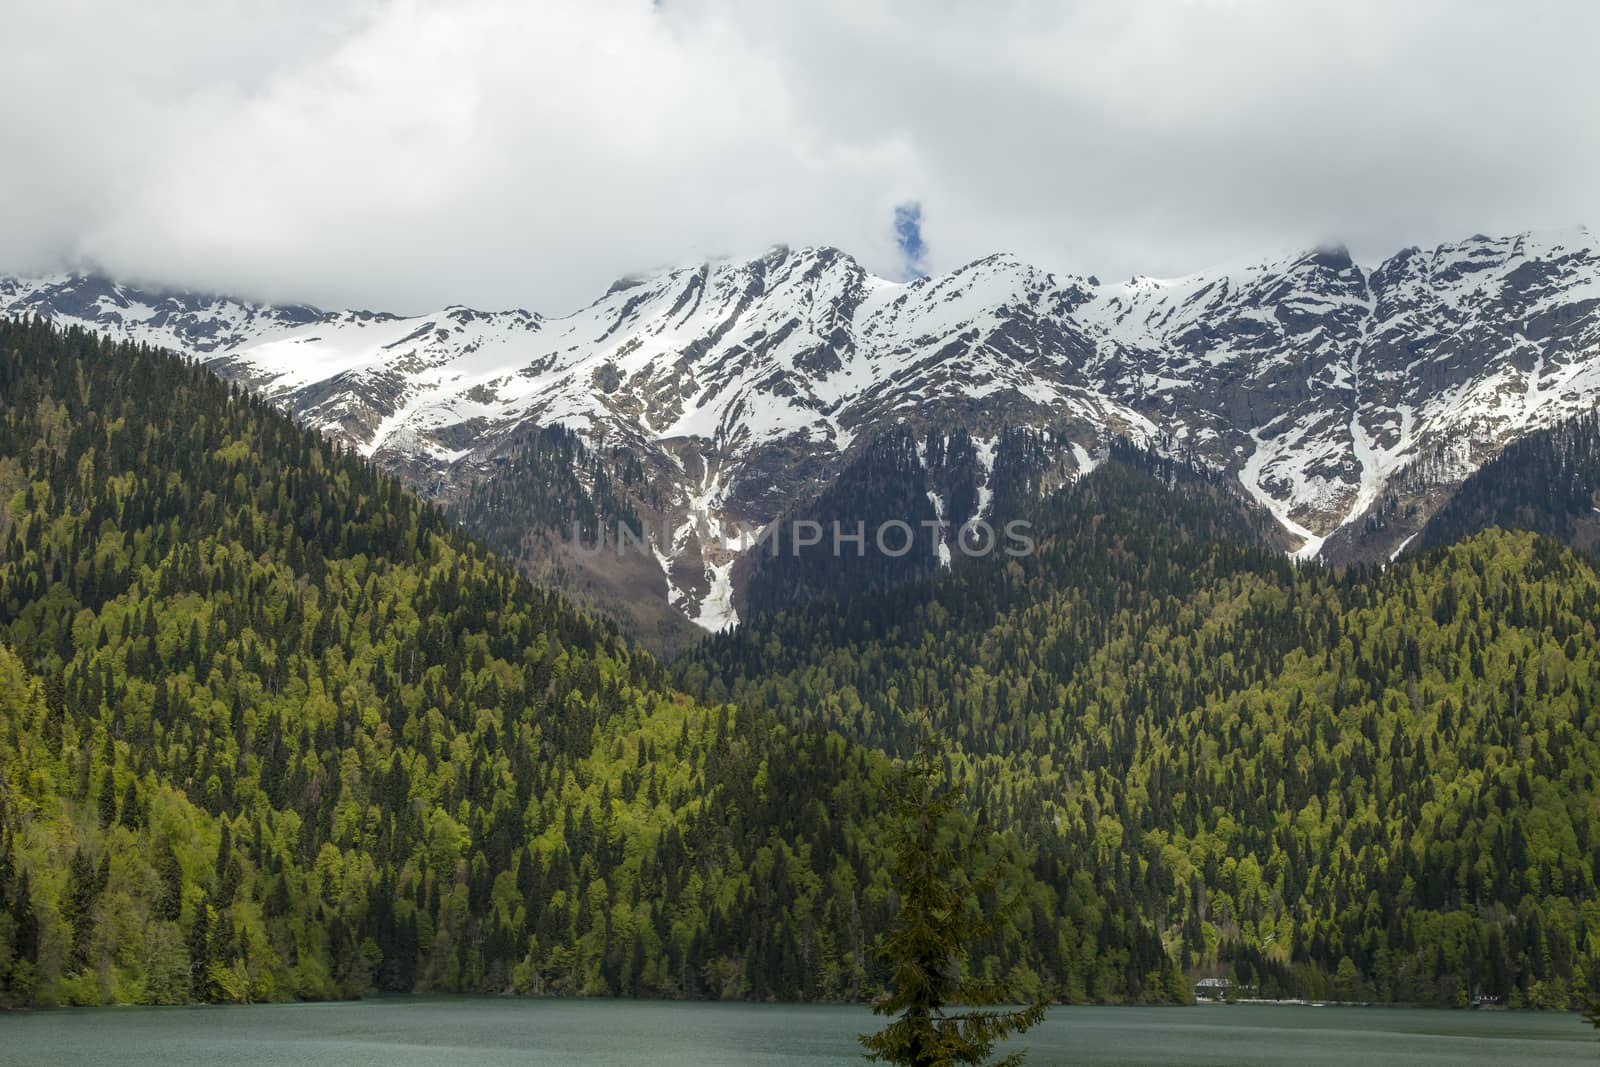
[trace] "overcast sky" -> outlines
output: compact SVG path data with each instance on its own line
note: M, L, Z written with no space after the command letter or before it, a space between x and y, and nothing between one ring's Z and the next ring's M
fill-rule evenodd
M0 272L92 264L129 279L275 298L420 312L453 302L566 313L626 272L783 243L839 245L885 275L905 272L906 221L920 208L919 267L936 272L1002 249L1056 270L1113 276L1177 274L1271 250L1344 240L1361 259L1472 234L1600 224L1600 3L1443 0L1166 0L1072 3L662 0L228 2L8 0L0 11L8 57L0 67Z

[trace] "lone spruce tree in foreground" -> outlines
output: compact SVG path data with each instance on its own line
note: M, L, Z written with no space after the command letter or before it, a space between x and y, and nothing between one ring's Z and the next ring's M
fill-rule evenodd
M962 977L970 944L998 930L1006 922L1012 901L984 913L979 903L996 896L1006 868L998 861L976 870L983 857L984 827L964 833L958 815L963 788L943 780L933 744L924 741L916 756L903 767L888 796L897 817L899 835L892 874L900 905L896 924L877 949L881 957L893 967L887 990L873 1002L874 1013L896 1017L880 1031L860 1038L869 1060L918 1067L987 1064L996 1042L1031 1028L1042 1019L1049 1001L1044 998L1021 1010L978 1007L1016 1002L1007 985ZM998 1062L997 1067L1020 1064L1024 1054L1017 1052ZM946 1012L949 1005L966 1005L968 1011Z

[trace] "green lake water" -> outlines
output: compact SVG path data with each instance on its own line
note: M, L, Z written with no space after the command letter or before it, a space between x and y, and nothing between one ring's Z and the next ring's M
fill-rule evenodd
M565 1001L469 998L390 998L351 1003L275 1005L246 1007L84 1009L0 1016L0 1064L61 1064L82 1067L341 1064L353 1067L428 1064L489 1064L612 1065L817 1067L860 1063L854 1036L876 1021L862 1008L611 1001ZM1452 1067L1575 1064L1600 1067L1600 1039L1575 1015L1458 1012L1403 1009L1243 1005L1161 1009L1057 1007L1040 1028L1006 1048L1026 1048L1031 1065L1433 1065Z

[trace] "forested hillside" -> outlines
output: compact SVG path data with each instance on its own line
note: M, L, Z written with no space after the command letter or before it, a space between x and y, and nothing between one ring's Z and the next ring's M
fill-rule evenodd
M594 544L603 530L608 540L616 537L619 523L638 536L644 535L640 518L627 496L632 491L653 502L655 495L638 460L624 452L614 456L595 455L576 433L559 426L543 427L498 461L489 476L471 485L451 514L503 556L516 561L526 550L528 541L574 536L586 544Z
M1262 540L1260 517L1184 467L1123 449L1065 493L1007 502L1035 520L1035 555L972 561L845 597L822 582L802 609L769 608L676 666L676 680L601 622L542 592L397 484L191 364L161 353L15 321L0 325L0 1000L9 1005L349 996L375 989L854 999L882 982L869 948L892 914L879 792L886 765L929 719L954 747L948 763L1017 860L1018 922L972 953L981 969L1069 999L1180 1000L1188 973L1230 975L1258 993L1459 1004L1481 996L1562 1008L1600 987L1600 578L1586 558L1532 534L1492 531L1381 570L1298 569Z
M987 463L968 432L905 423L866 442L826 490L792 505L772 526L773 535L747 558L746 612L755 618L781 610L796 610L803 601L887 590L972 556L1001 555L1023 543L1006 536L1006 524L1020 514L1019 504L1031 504L1068 480L1072 453L1066 439L1024 429L1005 430L988 442ZM980 535L968 522L982 518L988 530ZM817 523L814 529L795 525L805 522ZM834 531L841 535L836 551ZM806 546L807 534L817 539Z
M538 590L397 484L198 367L162 353L14 320L0 323L0 1000L7 1004L227 1001L356 995L369 989L732 997L851 998L874 993L882 979L869 948L891 914L879 800L884 757L821 728L787 725L765 712L699 704L669 688L661 668L603 624ZM1073 998L1174 1000L1183 986L1151 925L1059 847L1024 847L1012 834L996 842L1019 859L1020 920L973 951L981 970Z
M1035 557L955 568L928 581L761 616L735 634L714 639L677 669L682 683L712 699L828 725L868 742L904 752L909 718L926 711L975 769L974 796L996 819L1105 872L1116 893L1161 925L1168 948L1192 974L1226 974L1257 994L1464 1004L1479 995L1527 1006L1564 1007L1600 990L1600 578L1586 559L1534 534L1492 532L1384 570L1297 569L1252 536L1251 520L1175 469L1141 471L1124 456L1041 506Z
M1451 543L1471 533L1494 526L1533 530L1590 550L1600 546L1600 514L1596 508L1600 485L1600 415L1589 413L1515 441L1466 480L1429 520L1417 539L1418 548L1430 548Z
M619 537L659 537L663 527L661 487L627 448L592 449L575 433L557 424L537 429L496 457L464 485L446 494L448 516L542 587L560 589L580 607L616 620L628 636L659 652L687 648L704 633L660 599L661 566L650 553L615 550Z

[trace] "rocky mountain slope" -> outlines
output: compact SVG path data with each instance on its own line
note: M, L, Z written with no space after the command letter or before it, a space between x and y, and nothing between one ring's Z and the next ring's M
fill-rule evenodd
M223 298L149 292L84 274L0 281L0 313L35 313L186 351L437 496L449 498L505 469L536 427L563 423L600 450L641 466L650 504L638 507L660 573L660 597L682 615L712 630L736 620L741 594L735 576L741 538L827 486L867 441L902 423L921 435L963 429L974 443L975 512L990 507L995 444L1007 426L1049 431L1067 478L1112 437L1153 444L1226 472L1289 532L1301 557L1384 557L1401 547L1453 487L1512 440L1592 408L1600 389L1600 243L1584 229L1405 249L1372 268L1327 248L1166 280L1137 277L1121 284L1052 274L1003 254L904 284L875 277L839 250L777 248L757 259L700 264L621 280L591 305L564 317L452 307L424 317L260 306ZM1370 522L1373 511L1400 493L1404 521ZM933 501L952 531L974 516L948 514Z

